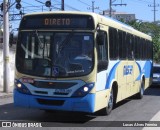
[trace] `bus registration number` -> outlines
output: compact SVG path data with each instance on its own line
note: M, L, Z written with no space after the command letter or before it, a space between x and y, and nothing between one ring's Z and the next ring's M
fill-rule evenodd
M67 95L70 93L71 93L72 90L70 89L55 89L55 90L54 94Z

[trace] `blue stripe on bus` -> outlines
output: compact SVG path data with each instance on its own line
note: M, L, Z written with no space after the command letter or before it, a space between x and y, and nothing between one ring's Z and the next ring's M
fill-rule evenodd
M146 78L150 78L152 76L151 73L152 75L151 71L152 67L151 69L152 65L152 62L150 61L146 61L144 66L142 70L141 67L139 63L137 62L136 62L138 66L139 70L139 75L136 79L136 81L141 80L141 77L143 73L145 77ZM145 70L144 72L142 71Z
M141 67L138 62L135 63L137 64L139 71L139 75L136 79L136 81L141 80L141 75L142 71L141 73Z
M116 63L112 68L109 74L105 88L105 89L109 89L110 87L110 85L112 81L115 77L116 70L118 65L119 65L120 61Z
M152 63L149 61L148 60L145 64L144 68L142 69L145 70L145 78L150 78L151 76L151 72L152 68L150 67L152 67Z

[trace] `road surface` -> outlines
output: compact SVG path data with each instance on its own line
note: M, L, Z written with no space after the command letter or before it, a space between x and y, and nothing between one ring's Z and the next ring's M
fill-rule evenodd
M9 121L14 122L18 120L18 121L22 123L25 122L34 122L38 123L43 126L48 126L44 129L69 129L90 129L95 130L100 129L100 130L104 129L115 130L119 129L124 130L124 129L129 130L156 130L160 129L160 127L143 127L144 122L140 122L143 121L159 121L157 125L160 125L160 87L151 87L146 90L144 97L142 98L144 99L139 100L132 98L128 99L117 104L117 106L112 112L109 116L105 116L101 115L98 113L92 114L60 112L47 113L43 110L31 109L24 108L14 107L13 102L13 97L5 98L0 99L0 120L5 121ZM138 122L140 127L127 127L125 126L135 123ZM113 127L116 126L121 126L119 125L124 125L121 127ZM52 128L48 127L51 126ZM39 123L42 122L42 124Z

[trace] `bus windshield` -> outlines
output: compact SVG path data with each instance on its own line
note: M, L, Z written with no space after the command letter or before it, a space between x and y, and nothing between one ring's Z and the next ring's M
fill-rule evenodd
M93 33L71 32L62 32L44 31L40 31L34 30L36 31L22 31L20 32L18 41L17 45L16 66L17 70L21 73L24 73L29 75L47 77L64 77L81 76L89 74L92 71L93 67L93 61L94 57L93 48L94 48Z

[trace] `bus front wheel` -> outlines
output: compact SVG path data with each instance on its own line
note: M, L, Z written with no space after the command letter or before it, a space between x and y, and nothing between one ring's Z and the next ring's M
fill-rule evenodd
M109 101L108 102L108 106L106 108L106 115L109 115L111 112L113 108L114 102L114 97L113 88L110 93Z
M103 115L109 115L111 112L113 108L114 102L114 96L113 89L111 89L109 100L107 105L106 108L103 109L99 112Z

